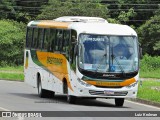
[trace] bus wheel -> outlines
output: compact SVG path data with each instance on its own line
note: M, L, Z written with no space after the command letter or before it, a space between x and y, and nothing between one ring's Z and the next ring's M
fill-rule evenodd
M71 104L75 104L76 100L76 97L75 96L67 95L67 102Z
M42 77L38 76L38 84L37 89L38 87L38 93L39 97L43 98L46 97L46 90L42 89L41 78Z
M124 98L115 98L115 105L119 107L123 106L124 102Z
M47 93L46 97L49 98L53 98L55 96L55 92L53 91L46 91Z

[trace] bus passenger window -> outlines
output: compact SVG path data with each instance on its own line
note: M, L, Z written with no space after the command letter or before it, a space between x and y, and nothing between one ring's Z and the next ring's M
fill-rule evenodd
M36 28L34 28L34 33L33 31L34 34L33 35L32 48L36 48L37 47L38 35L38 29Z
M63 31L62 30L58 30L57 33L56 46L56 50L60 52L62 48L62 43L63 35Z
M42 47L43 45L42 49L46 51L48 50L48 44L49 46L48 42L49 44L49 38L50 30L49 29L45 29L44 38L43 43Z
M39 49L43 48L42 47L43 34L43 29L39 28L38 30L38 34L37 47Z
M68 56L69 48L69 43L70 35L70 31L65 30L63 33L63 37L62 48L62 52L65 52Z
M72 30L71 33L72 33L71 36L71 43L70 56L71 63L71 67L75 72L76 68L76 55L74 50L75 50L76 41L77 35L76 31Z
M51 41L50 47L50 51L52 51L52 53L55 49L55 45L56 33L56 29L51 29L50 32L50 43Z
M29 48L31 47L32 38L33 28L28 27L27 30L27 34L26 43L26 47Z

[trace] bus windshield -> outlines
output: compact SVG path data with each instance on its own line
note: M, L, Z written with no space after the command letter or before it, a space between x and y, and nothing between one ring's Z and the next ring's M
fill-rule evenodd
M115 73L126 73L133 72L138 70L138 54L137 37L133 36L117 36L101 35L85 34L81 34L79 37L79 49L78 64L81 69L89 71L97 72L110 73L108 72Z

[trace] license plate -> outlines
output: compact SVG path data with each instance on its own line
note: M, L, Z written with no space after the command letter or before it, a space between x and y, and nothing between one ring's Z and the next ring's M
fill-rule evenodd
M104 94L107 95L114 95L114 92L112 91L104 91Z

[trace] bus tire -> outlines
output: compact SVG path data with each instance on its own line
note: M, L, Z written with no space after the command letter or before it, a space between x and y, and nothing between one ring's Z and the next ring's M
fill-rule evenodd
M124 103L124 98L115 98L115 105L118 107L122 107Z
M55 92L53 91L47 91L49 90L46 91L47 93L46 97L49 98L54 98L55 94Z
M37 89L38 87L38 94L40 98L45 98L46 96L47 91L42 88L41 79L40 74L38 77Z
M67 95L67 102L71 104L75 104L76 100L76 97L75 96Z

